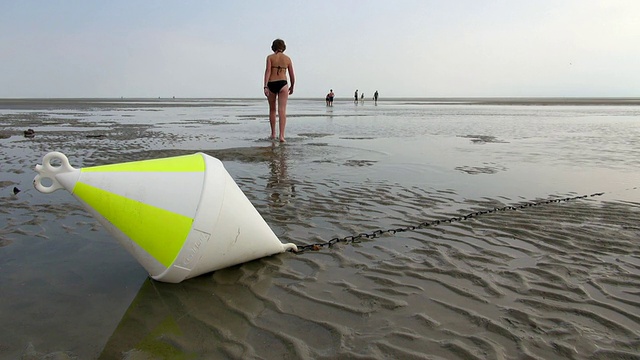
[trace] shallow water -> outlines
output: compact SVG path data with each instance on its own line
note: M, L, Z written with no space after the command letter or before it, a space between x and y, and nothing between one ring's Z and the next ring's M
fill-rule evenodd
M1 190L4 198L0 223L0 358L95 358L114 359L181 358L425 358L434 359L609 358L640 357L640 247L638 243L640 203L640 107L636 104L474 103L395 100L356 106L347 100L327 109L322 101L291 99L286 144L274 144L267 140L266 100L144 100L33 100L0 102ZM323 248L297 255L286 253L225 269L177 284L150 281L141 266L65 191L42 195L31 187L35 166L48 151L63 151L75 168L203 151L222 160L228 171L282 241L302 245L466 215L473 212L553 199L571 200L488 213L463 220ZM21 135L28 127L36 131L34 139Z

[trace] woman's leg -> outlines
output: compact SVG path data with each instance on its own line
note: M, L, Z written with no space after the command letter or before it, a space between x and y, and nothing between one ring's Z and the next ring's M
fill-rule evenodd
M285 139L286 115L286 108L288 99L289 91L289 85L285 85L280 91L277 98L278 104L279 129L279 141L284 143Z
M269 119L271 132L270 139L275 139L276 137L276 94L269 91L268 97L269 109Z

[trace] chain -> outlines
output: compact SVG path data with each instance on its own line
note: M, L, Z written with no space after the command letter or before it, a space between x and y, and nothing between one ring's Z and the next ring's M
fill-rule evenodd
M467 215L438 220L426 221L419 224L384 230L376 230L372 232L342 237L336 237L324 242L298 246L296 253L302 253L306 251L317 251L327 247L331 247L338 243L348 244L353 243L358 243L363 239L373 239L379 237L384 234L394 234L409 231L413 231L430 227L434 227L446 223L452 223L466 220L492 213L510 210L516 210L554 203L566 202L590 197L601 196L604 192L588 195L584 195L572 197L545 200L536 202L529 202L513 206L507 206L469 213Z

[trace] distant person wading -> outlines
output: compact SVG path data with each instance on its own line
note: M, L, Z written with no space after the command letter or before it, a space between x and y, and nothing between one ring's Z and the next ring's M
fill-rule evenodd
M284 53L286 46L284 41L280 39L273 40L271 47L273 54L268 55L266 59L266 65L264 77L264 94L268 98L269 108L269 117L271 132L270 137L271 141L276 139L276 111L279 119L279 132L278 137L280 142L285 142L286 113L286 109L288 97L294 90L295 78L293 66L291 59ZM290 86L287 80L287 72L289 74Z

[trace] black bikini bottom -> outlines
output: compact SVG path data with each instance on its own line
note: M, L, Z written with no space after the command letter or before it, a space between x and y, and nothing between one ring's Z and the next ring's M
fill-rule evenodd
M276 81L268 82L267 85L268 88L271 92L276 94L279 93L282 88L288 84L287 81L288 80L278 80Z

